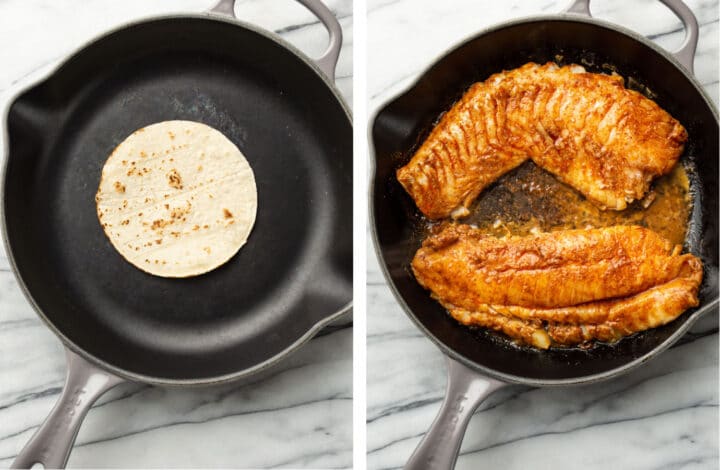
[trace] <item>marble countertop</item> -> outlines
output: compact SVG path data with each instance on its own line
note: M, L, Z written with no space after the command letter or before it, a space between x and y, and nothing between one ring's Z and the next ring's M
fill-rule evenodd
M352 328L347 324L327 329L298 352L280 364L270 377L250 385L232 385L209 389L167 389L131 384L121 385L101 398L84 421L68 464L72 467L129 467L318 468L349 468L352 464ZM201 12L214 5L215 0L129 0L121 2L102 0L79 2L68 0L6 0L0 3L0 109L5 109L8 99L20 88L43 76L63 58L95 35L128 21L166 13ZM65 367L61 344L36 316L17 285L2 247L0 247L0 467L8 467L56 402L64 381ZM255 0L237 2L236 13L243 20L274 31L312 57L323 51L328 37L324 29L308 11L291 0ZM352 104L352 0L326 0L343 26L344 38L336 83L348 102Z
M537 389L511 386L490 397L473 417L464 440L457 468L548 469L718 469L718 350L717 317L711 315L702 320L678 345L637 371L617 379L592 386L563 389ZM367 369L368 469L395 469L404 464L435 417L444 394L446 367L440 351L411 323L393 297L378 266L368 234ZM416 0L368 0L368 73L369 115L412 83L424 69L451 46L489 26L509 19L536 14L558 12L569 2L557 0L496 2ZM680 22L656 0L633 1L607 0L594 2L591 6L594 15L623 25L652 38L663 47L676 47L681 41ZM696 14L701 27L695 66L695 75L713 100L718 103L718 2L711 0L685 0Z

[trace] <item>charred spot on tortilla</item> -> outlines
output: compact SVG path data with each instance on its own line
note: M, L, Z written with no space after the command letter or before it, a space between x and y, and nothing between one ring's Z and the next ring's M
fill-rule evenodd
M162 277L190 277L208 272L227 262L245 244L254 224L257 210L257 191L253 171L239 149L220 132L204 124L188 121L163 121L135 131L115 148L105 163L95 199L98 218L107 237L124 259L143 271Z
M180 175L176 169L172 169L167 175L168 179L168 183L170 187L177 189L183 189L182 179L181 179Z

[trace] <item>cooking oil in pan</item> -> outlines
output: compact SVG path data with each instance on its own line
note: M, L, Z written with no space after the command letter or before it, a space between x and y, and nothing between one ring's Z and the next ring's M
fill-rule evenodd
M692 201L690 194L688 176L682 164L678 164L671 173L657 179L646 196L622 211L602 210L577 192L531 162L526 162L514 171L505 175L489 188L482 192L471 209L471 215L461 221L476 226L488 234L496 236L519 235L567 229L581 229L620 225L640 225L656 231L675 244L682 244L685 238Z

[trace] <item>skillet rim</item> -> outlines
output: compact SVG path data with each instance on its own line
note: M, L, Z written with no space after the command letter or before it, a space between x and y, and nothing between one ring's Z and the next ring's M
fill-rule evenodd
M63 72L64 67L79 54L106 38L135 26L157 22L180 20L191 20L214 21L246 29L284 48L311 69L330 91L346 116L352 130L353 124L352 113L334 82L330 80L314 61L296 47L276 34L260 27L235 18L212 12L154 15L124 22L110 29L105 30L83 42L71 52L59 60L40 76L11 92L2 113L3 153L4 158L0 170L0 231L8 262L14 277L24 296L40 319L61 342L63 346L104 371L129 381L164 386L200 386L217 385L241 380L260 373L272 367L299 349L328 325L352 312L353 302L352 294L346 304L309 327L307 331L284 349L273 356L251 367L221 375L200 378L180 379L153 376L133 372L116 366L91 354L65 336L49 319L37 303L28 287L21 276L8 238L5 206L8 198L6 192L7 169L10 158L8 123L9 111L16 102L29 92Z
M563 21L589 24L607 29L616 34L623 34L649 48L667 60L682 73L686 80L692 85L708 107L720 127L717 107L708 96L692 73L687 70L671 53L640 34L625 27L600 19L572 13L561 13L549 15L532 15L506 21L483 29L461 39L432 60L430 64L419 72L415 79L382 103L370 116L368 129L370 176L368 190L368 214L374 250L381 270L389 288L404 312L421 332L437 346L444 355L483 375L511 384L548 387L573 386L590 384L617 377L641 366L675 344L693 325L700 317L710 311L717 311L720 304L720 296L711 299L704 305L699 306L677 329L674 333L645 354L620 366L600 373L561 379L536 379L500 372L475 362L459 353L439 339L421 323L398 290L381 251L374 208L377 173L377 156L375 152L374 132L378 117L390 106L414 89L430 71L440 64L448 55L471 42L480 39L484 36L506 28L525 24L552 21Z

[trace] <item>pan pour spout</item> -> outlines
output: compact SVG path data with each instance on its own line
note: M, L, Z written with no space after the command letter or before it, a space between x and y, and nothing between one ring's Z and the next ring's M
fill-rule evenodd
M637 226L620 226L586 230L568 230L523 237L495 238L465 225L450 224L424 242L412 261L412 269L418 281L447 309L451 316L464 325L485 327L502 332L521 343L547 350L551 345L572 346L595 340L612 342L630 334L663 325L675 319L687 309L698 305L697 291L702 280L702 262L692 254L680 254L680 249L653 231Z

